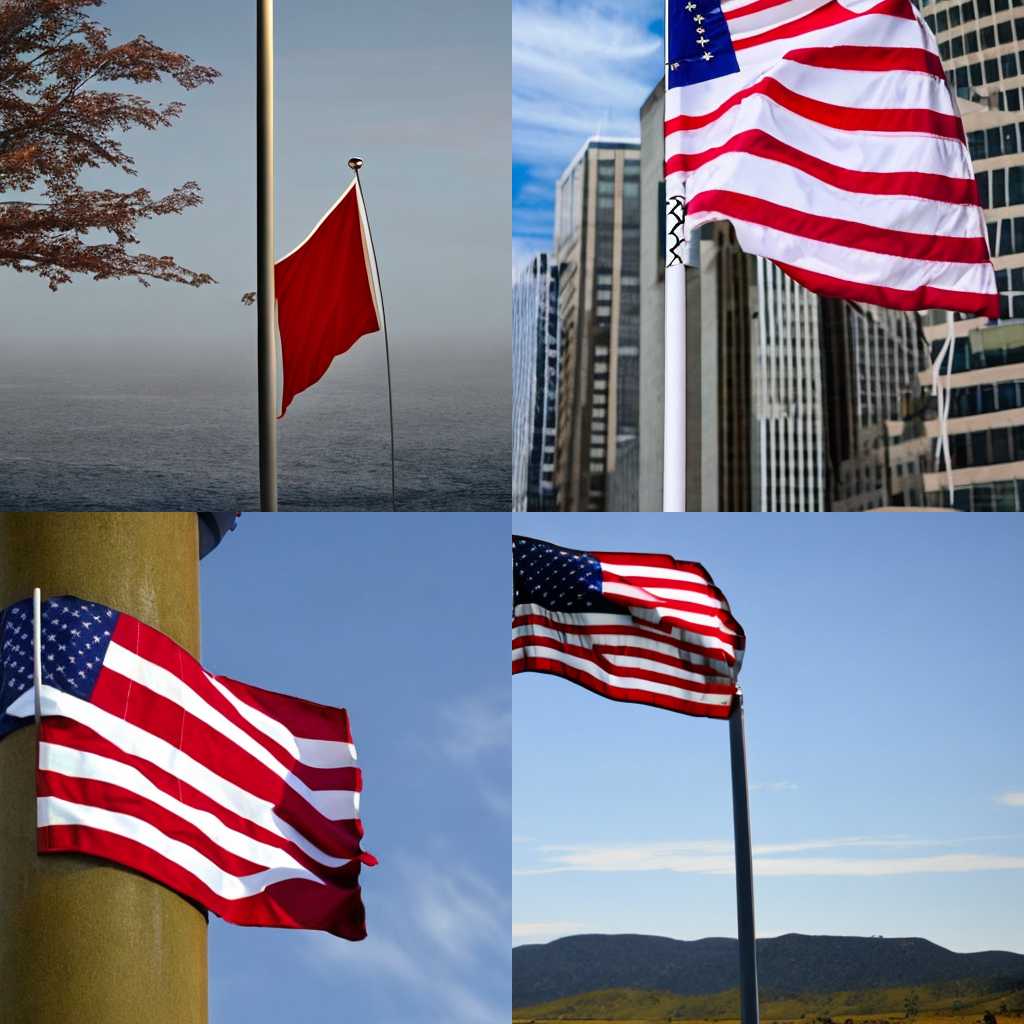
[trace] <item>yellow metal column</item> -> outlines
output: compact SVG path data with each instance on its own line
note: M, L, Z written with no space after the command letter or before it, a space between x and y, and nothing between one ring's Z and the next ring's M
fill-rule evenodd
M5 1024L205 1024L207 1017L207 925L204 913L190 902L142 875L90 857L68 854L38 856L35 851L34 777L36 730L33 723L0 740L0 1019ZM36 585L46 597L70 593L124 611L164 632L195 655L199 654L198 539L196 513L1 513L0 518L0 608L29 596Z

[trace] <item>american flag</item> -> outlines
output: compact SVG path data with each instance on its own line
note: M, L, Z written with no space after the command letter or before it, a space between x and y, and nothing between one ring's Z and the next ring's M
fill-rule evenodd
M128 615L73 596L43 601L41 625L42 685L37 781L38 852L78 852L104 858L144 873L235 924L320 929L351 940L366 937L359 879L360 866L376 860L360 849L359 793L362 785L346 711L268 691L209 673L171 639ZM19 602L4 611L0 652L0 737L34 717L32 601Z
M999 304L984 220L958 109L947 86L934 38L910 0L669 0L665 159L667 196L685 198L685 235L707 222L728 219L744 251L771 259L800 283L820 294L907 310L934 308L998 317Z
M559 675L610 699L645 704L697 716L728 718L745 645L744 632L729 611L728 603L703 566L659 554L589 553L517 535L513 539L513 673L532 671Z

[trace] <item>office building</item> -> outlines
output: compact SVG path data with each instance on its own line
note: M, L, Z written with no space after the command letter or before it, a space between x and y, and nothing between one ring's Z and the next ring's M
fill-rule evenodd
M558 268L548 253L541 253L522 269L513 286L513 511L549 511L554 509L554 462L559 370L558 310Z
M635 508L635 486L639 417L639 262L640 254L639 195L639 142L596 139L586 141L558 181L555 208L555 257L560 269L558 309L560 348L559 388L554 477L557 506L561 511L596 511Z

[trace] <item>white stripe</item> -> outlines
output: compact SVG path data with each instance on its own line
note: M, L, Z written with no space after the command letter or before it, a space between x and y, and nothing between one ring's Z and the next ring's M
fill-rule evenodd
M832 185L795 167L743 152L726 152L689 174L686 188L688 196L696 196L702 192L722 189L783 205L793 211L833 217L885 230L894 230L934 236L965 238L983 238L977 206L942 202L909 196L851 192Z
M600 562L601 569L622 576L643 577L653 579L666 579L706 586L711 586L705 578L697 574L672 568L626 564L620 564Z
M35 715L35 692L34 688L30 688L22 693L5 709L4 713L13 717L20 717L33 718Z
M588 659L575 656L548 648L527 646L513 651L513 661L537 658L554 661L582 671L615 689L639 690L683 700L717 706L728 706L731 702L731 696L690 690L623 675L612 675Z
M662 623L657 609L647 609L632 605L633 613L620 615L601 613L569 613L553 612L537 604L521 604L515 606L513 612L514 616L529 615L541 615L561 621L582 626L629 625L642 627L651 623L659 623L669 626L670 631L668 635L688 644L722 651L735 657L735 647L719 638L692 632L677 624ZM652 629L651 636L658 636Z
M180 678L162 666L148 660L112 641L103 660L105 666L174 703L210 726L219 734L252 756L285 782L289 787L328 818L352 817L343 813L350 805L351 792L344 790L312 790L267 749L204 700Z
M203 670L205 677L251 725L289 752L305 765L320 768L342 768L355 766L357 759L355 744L339 741L317 740L297 737L282 723L238 697L215 677Z
M636 584L636 589L645 594L699 605L728 612L728 605L719 599L684 587L672 586L653 586ZM615 581L604 581L603 588L608 593L610 587L618 585Z
M730 37L734 41L783 25L810 14L828 5L828 0L790 0L788 2L746 15L727 19Z
M731 108L718 119L702 128L674 132L665 138L666 159L677 154L701 153L721 146L743 132L758 129L810 156L849 170L875 172L899 172L914 171L970 180L974 177L965 146L960 140L930 136L926 141L917 135L890 135L886 144L879 144L879 133L844 130L820 124L777 104L766 96L753 96Z
M292 868L308 873L310 878L317 877L285 850L265 843L229 827L214 814L191 806L171 796L151 782L143 773L134 767L100 755L59 744L41 743L39 747L39 766L41 770L54 772L67 777L84 779L120 787L154 803L194 826L199 832L226 851L267 868L278 867ZM339 866L349 862L343 859L333 866Z
M688 623L714 628L733 635L734 631L717 617L668 607L657 606L654 608L645 608L646 612L656 611L661 615ZM674 599L673 592L657 593L646 589L612 581L606 581L601 585L605 594L613 594L619 597L649 600L653 597Z
M347 862L345 858L336 858L326 853L295 828L278 817L273 804L222 777L185 753L151 733L111 714L91 703L44 684L42 691L43 715L60 715L81 723L124 752L144 759L203 793L218 804L293 843L310 857L329 866L338 866ZM357 794L351 793L352 801L344 818L358 817Z
M958 291L992 294L996 292L994 274L990 263L949 263L920 260L885 254L880 254L815 240L734 218L729 218L735 229L740 246L744 251L855 283L877 285L908 290L926 285ZM701 211L687 218L689 231L695 231L701 224L726 218L714 211Z
M614 654L601 651L596 655L614 664L657 672L702 685L732 685L732 680L719 676L711 677L685 669L678 665L668 665L663 662L643 657L642 651L664 649L658 652L678 658L678 653L665 644L656 644L630 637L611 637L561 633L557 630L539 626L513 628L513 637L531 639L537 637L543 637L555 640L567 645L593 650L608 645L628 647L636 652L630 655Z
M274 883L299 878L321 885L328 884L305 869L277 867L242 877L234 876L212 862L192 846L167 836L149 823L130 815L75 803L54 797L40 797L37 801L37 819L40 827L74 825L101 830L139 843L171 861L200 881L220 897L229 900L241 899L258 894Z

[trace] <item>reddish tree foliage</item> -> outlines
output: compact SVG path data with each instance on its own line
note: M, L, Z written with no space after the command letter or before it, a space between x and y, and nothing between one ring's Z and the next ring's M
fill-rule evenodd
M109 30L90 19L85 9L102 6L103 0L0 0L0 196L16 193L33 194L32 200L0 199L0 265L43 276L53 290L79 272L101 279L134 277L145 286L152 278L197 286L213 282L212 276L182 267L171 257L128 252L138 241L135 231L140 220L183 211L202 202L198 184L190 180L159 199L143 188L128 192L86 189L77 183L82 170L113 167L135 176L134 162L114 135L138 126L150 130L171 125L184 108L180 101L157 106L136 95L88 85L113 82L152 83L171 78L187 91L213 81L220 72L197 64L184 55L167 51L141 36L121 45L109 46ZM107 233L104 241L88 240L93 232Z

